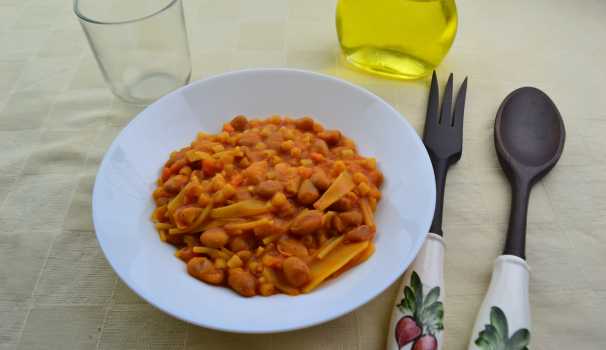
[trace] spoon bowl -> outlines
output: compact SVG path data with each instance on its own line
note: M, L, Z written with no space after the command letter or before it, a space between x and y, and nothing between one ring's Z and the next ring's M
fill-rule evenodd
M512 187L512 200L507 238L505 246L504 255L514 255L525 260L525 240L528 203L530 192L534 184L546 175L556 164L562 153L565 140L565 130L562 118L556 106L546 94L536 88L525 87L516 90L509 94L502 103L497 113L494 129L495 146L499 162Z

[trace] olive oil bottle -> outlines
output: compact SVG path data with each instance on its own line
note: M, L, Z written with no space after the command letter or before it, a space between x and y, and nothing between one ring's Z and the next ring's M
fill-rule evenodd
M337 33L342 51L349 62L360 69L399 78L414 79L425 76L431 72L442 62L452 45L456 34L458 21L455 0L339 0L336 13L336 21Z

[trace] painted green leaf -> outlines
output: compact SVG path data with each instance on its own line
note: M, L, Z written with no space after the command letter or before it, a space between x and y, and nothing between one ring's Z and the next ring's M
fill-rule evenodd
M428 325L426 329L427 333L434 335L439 331L443 331L444 329L443 323L439 322L435 323L433 323Z
M490 324L485 325L485 329L478 334L478 337L475 342L481 349L496 350L528 350L527 346L530 344L530 332L526 329L520 329L513 334L511 338L509 338L507 319L505 313L498 307L494 306L491 308L490 319Z
M441 287L437 286L434 288L429 292L425 298L424 304L424 308L426 308L437 301L439 297L440 293L440 288Z
M491 324L497 329L498 335L502 340L503 343L506 343L508 339L508 334L509 334L508 330L507 319L503 311L499 307L493 306L491 309L490 318Z
M406 299L404 306L409 310L415 319L416 319L416 314L417 314L415 305L414 300L408 299Z
M407 299L402 299L399 305L398 306L401 312L406 315L414 313L411 307L410 301Z
M435 302L424 309L424 314L428 317L425 317L429 320L434 320L437 322L443 322L444 310L444 304L441 302Z
M495 334L495 335L499 336L499 331L491 324L487 324L489 325L485 325L486 330L488 330Z
M418 318L419 317L421 317L421 313L423 312L423 294L421 290L419 294L414 293L416 294L415 306L417 311Z
M423 288L421 280L416 271L412 271L410 287L412 291L414 296L413 300L415 304L415 309L418 317L423 308ZM406 294L406 288L405 290L405 296Z
M480 332L479 336L495 347L498 346L499 342L499 339L496 334L491 331L487 329L483 330L485 331Z
M420 279L418 275L415 271L413 271L411 276L411 280L410 287L416 296L416 294L422 294L422 284Z
M403 302L403 306L411 311L411 312L416 318L417 309L415 301L416 299L413 291L407 285L404 289L405 298Z
M423 320L423 324L427 326L427 332L431 334L435 334L439 330L443 330L444 305L442 302L435 302L428 307L423 310L422 316ZM438 325L442 325L441 327Z
M485 350L496 350L491 344L482 338L478 338L475 342L475 343L480 349Z
M415 300L416 298L415 294L413 289L412 289L408 286L407 285L404 289L404 291L405 299L410 300Z
M515 332L509 340L507 350L528 350L527 346L529 345L530 341L530 332L526 329L521 329Z

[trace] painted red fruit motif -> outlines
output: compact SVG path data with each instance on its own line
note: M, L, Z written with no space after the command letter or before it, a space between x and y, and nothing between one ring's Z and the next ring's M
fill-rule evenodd
M411 350L435 350L439 347L436 335L443 330L444 303L438 300L440 296L440 286L432 287L427 294L423 293L423 284L417 273L412 271L410 285L404 286L404 299L396 306L404 316L398 321L395 331L396 340L400 349L412 342Z
M432 335L431 334L427 334L418 338L413 345L412 350L436 350L437 348L437 342L436 338Z
M419 326L413 319L411 316L405 316L398 321L396 328L396 337L398 344L400 348L419 337L421 334L422 330Z

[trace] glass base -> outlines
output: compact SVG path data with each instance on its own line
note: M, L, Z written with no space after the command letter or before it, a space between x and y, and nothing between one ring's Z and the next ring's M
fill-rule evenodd
M135 82L130 88L126 96L122 96L115 94L122 102L135 107L147 107L157 100L180 87L188 84L191 76L191 71L184 83L180 84L174 76L164 73L154 73L144 76Z
M364 47L352 50L344 49L343 52L348 62L357 68L369 72L394 78L403 79L418 79L426 76L432 72L437 66L418 58L398 52L372 47Z

